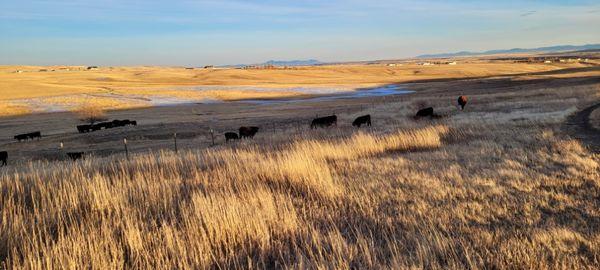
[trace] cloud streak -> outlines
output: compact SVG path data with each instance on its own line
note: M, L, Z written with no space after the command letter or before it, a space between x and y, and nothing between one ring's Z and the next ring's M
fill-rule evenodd
M524 17L525 17L533 15L537 12L535 11L530 11L523 13L519 16Z

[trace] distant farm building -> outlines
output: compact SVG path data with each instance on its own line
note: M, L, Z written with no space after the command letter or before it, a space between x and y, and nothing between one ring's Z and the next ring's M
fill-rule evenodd
M453 62L448 62L447 65L457 65L457 62L455 61L451 61Z
M247 65L249 66L244 66L243 69L276 69L277 67L273 65Z
M214 69L214 66L212 65L208 65L204 66L204 69Z

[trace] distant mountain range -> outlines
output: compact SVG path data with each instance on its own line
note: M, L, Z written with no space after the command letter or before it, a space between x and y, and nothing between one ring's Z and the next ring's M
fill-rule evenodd
M452 53L426 54L417 56L416 58L447 58L458 57L477 56L488 55L507 54L530 53L554 53L580 51L589 51L600 50L600 44L588 44L584 45L562 45L534 48L520 48L506 49L492 50L481 52L476 52L464 51ZM345 62L328 63L313 59L309 59L307 60L272 60L258 64L249 64L227 65L221 67L233 67L256 66L265 66L269 65L276 66L310 66L326 64L360 63L372 63L381 62L387 60L369 61Z
M324 63L318 60L313 59L310 59L306 60L291 60L285 61L275 60L271 60L263 63L251 64L247 64L227 65L222 67L234 67L255 66L266 66L270 65L275 66L311 66L315 65L324 64Z
M420 55L416 58L447 58L454 57L473 56L484 55L505 54L528 53L550 53L557 52L574 51L591 50L595 50L600 49L600 44L588 44L579 46L573 45L562 45L546 47L532 48L517 48L502 50L493 50L482 52L474 52L464 51L452 53L430 54Z

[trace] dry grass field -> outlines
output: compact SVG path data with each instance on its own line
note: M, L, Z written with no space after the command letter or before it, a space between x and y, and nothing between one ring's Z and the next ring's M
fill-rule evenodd
M578 63L556 63L552 64L491 62L474 59L470 61L464 61L455 66L444 65L422 66L412 63L400 66L391 67L383 65L353 65L302 67L291 69L261 70L225 69L195 69L160 67L103 67L89 71L82 67L63 66L47 67L25 66L0 66L0 114L5 116L61 110L68 110L88 104L100 105L108 109L118 109L147 107L153 105L152 99L169 97L191 102L210 100L224 101L254 99L293 98L307 94L295 91L292 87L339 87L353 89L372 86L415 81L480 77L525 73L550 72L568 68L586 67L590 64ZM216 88L199 91L184 89L192 86L211 86ZM266 88L259 91L244 88L249 86Z
M565 121L571 114L600 101L600 70L592 67L514 64L488 71L482 63L479 69L456 71L461 66L433 67L424 81L408 83L420 75L402 75L406 67L399 67L396 75L380 75L390 67L318 67L329 72L315 73L312 67L285 78L261 78L255 84L340 84L371 84L404 83L415 94L384 97L262 105L238 103L208 104L115 111L107 112L109 118L137 118L141 126L78 135L73 128L77 121L70 112L6 117L1 122L2 147L17 158L0 169L0 268L73 269L158 268L162 269L253 268L330 269L334 268L401 269L589 269L600 267L600 155L569 135ZM248 124L262 127L255 139L225 144L221 133ZM219 81L207 71L192 71L187 76L201 76L198 81L189 79L185 84L242 84L232 70L214 71L233 74ZM49 134L39 141L18 144L9 140L12 133L32 129L48 130ZM336 128L308 130L311 117L336 112L340 121ZM64 75L49 88L65 94L64 80L78 80L90 83L76 91L96 91L103 83L94 84L81 76ZM82 161L66 161L56 147L62 140L70 150L83 150L95 154ZM181 71L149 71L139 83L152 85ZM414 112L423 105L434 107L443 118L413 120ZM373 118L373 127L358 130L349 125L355 117L369 113ZM456 96L466 94L471 99L464 112L456 109ZM121 138L129 137L132 153L129 161L123 156ZM172 132L183 133L178 154L172 151ZM211 147L208 126L217 130L217 144ZM263 71L241 71L247 76ZM286 71L270 71L285 77ZM116 89L122 82L111 82ZM466 76L483 77L462 80Z

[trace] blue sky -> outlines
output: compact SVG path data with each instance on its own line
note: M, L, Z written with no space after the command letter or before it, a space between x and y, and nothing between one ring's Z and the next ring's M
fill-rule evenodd
M28 64L51 65L55 64L106 65L187 65L191 66L248 63L257 63L272 59L280 60L312 58L327 61L389 59L409 57L421 54L470 50L477 51L518 47L536 47L550 45L600 43L600 1L572 0L528 1L420 0L333 0L325 1L251 0L247 1L235 0L144 0L0 0L0 64Z

